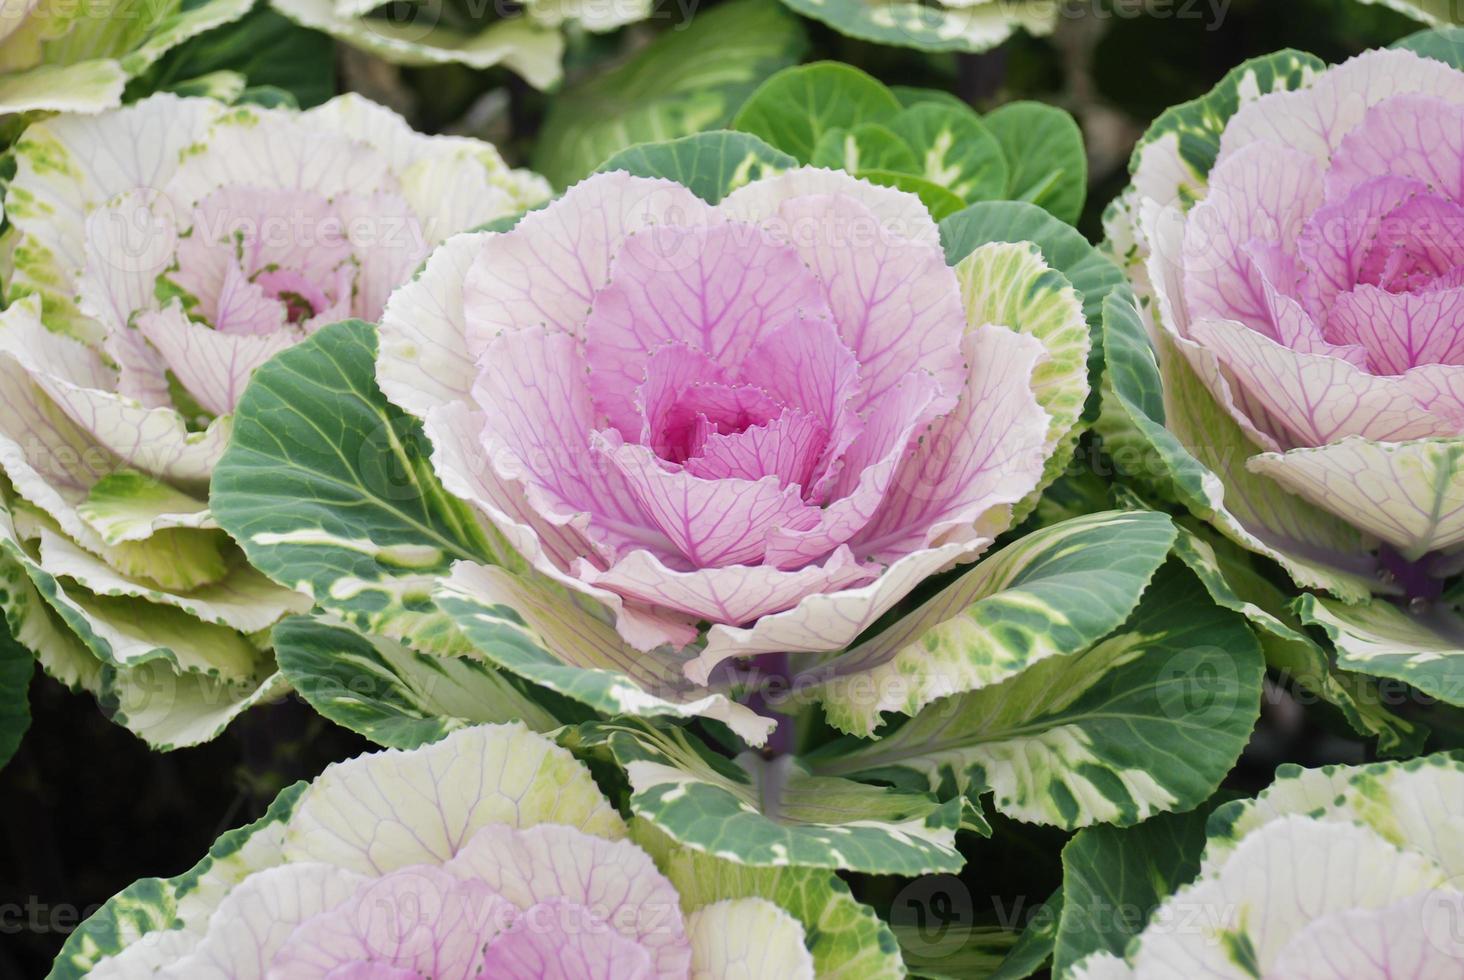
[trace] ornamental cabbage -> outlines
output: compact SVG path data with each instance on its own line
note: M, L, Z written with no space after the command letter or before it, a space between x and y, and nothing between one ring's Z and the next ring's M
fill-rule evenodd
M1449 565L1438 556L1464 541L1464 470L1455 464L1464 450L1464 186L1460 179L1464 145L1447 136L1464 126L1464 72L1400 50L1371 52L1336 67L1316 71L1313 59L1285 55L1239 69L1216 96L1162 118L1137 154L1134 185L1109 218L1109 233L1149 303L1170 431L1219 478L1198 507L1238 541L1285 564L1301 586L1322 586L1354 602L1374 592L1426 599L1437 596ZM1196 166L1197 122L1225 98L1242 102L1229 119L1219 116L1213 167Z
M1464 797L1464 764L1454 755L1437 755L1405 762L1307 770L1283 765L1274 784L1255 799L1226 804L1210 816L1207 843L1197 880L1165 899L1126 951L1126 962L1109 953L1095 954L1074 965L1072 980L1161 980L1181 976L1227 978L1284 977L1299 980L1458 976L1463 957L1464 851L1459 800Z
M418 280L394 294L382 319L378 380L387 397L422 420L443 484L474 507L539 575L610 611L621 638L635 650L680 649L706 637L684 673L699 686L724 659L770 652L821 652L842 648L930 575L978 556L1050 475L1043 470L1071 435L1086 388L1081 374L1042 375L1054 331L1076 336L1078 366L1088 343L1076 295L1030 246L990 247L955 270L947 266L935 225L917 197L835 172L805 168L750 182L712 206L674 182L613 172L592 176L508 232L459 236L437 251ZM462 563L453 575L457 591L491 607L526 603L501 571ZM1043 298L1040 322L987 323L987 298L1009 288L1008 276Z
M127 108L95 116L61 116L29 127L16 145L17 172L4 201L14 236L14 269L7 288L11 304L0 316L0 465L8 482L0 541L6 550L7 612L14 633L64 682L97 692L116 718L158 745L186 745L213 736L239 708L280 688L261 635L282 616L309 608L309 600L270 582L251 567L209 514L208 479L230 436L234 406L255 368L324 324L350 316L376 319L390 290L408 278L437 241L461 229L520 209L548 195L542 179L508 169L491 146L474 140L419 137L393 114L356 97L342 97L304 114L159 95Z
M196 871L148 889L129 889L104 906L101 915L149 923L140 936L94 961L96 946L71 944L57 966L78 966L67 956L82 958L95 980L128 980L141 977L297 980L449 980L539 978L812 980L814 968L804 924L787 910L754 892L703 904L688 903L670 879L672 853L657 845L666 874L641 845L646 828L627 826L582 765L563 749L517 724L467 728L424 748L378 752L328 767L308 788L287 790L263 821L220 841ZM716 875L703 871L703 882L684 882L702 892Z

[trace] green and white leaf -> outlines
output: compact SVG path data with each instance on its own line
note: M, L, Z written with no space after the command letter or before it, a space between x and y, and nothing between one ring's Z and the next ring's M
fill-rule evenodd
M1011 2L978 2L959 5L923 4L901 0L784 0L787 6L805 16L822 21L838 32L847 36L884 45L934 51L983 52L998 46L1020 28L1038 36L1049 34L1057 20L1058 6L1043 0L1015 0Z
M973 110L925 103L905 109L888 121L889 127L908 144L914 153L916 161L914 172L931 182L947 189L968 203L1006 197L1009 177L1008 163L1001 144Z
M1050 267L1034 244L993 242L976 248L955 266L968 325L997 324L1038 339L1049 355L1032 373L1033 394L1050 419L1047 436L1047 460L1039 486L1013 509L1012 523L1019 523L1035 506L1043 491L1068 467L1084 427L1081 422L1088 393L1088 359L1091 346L1090 333L1077 292L1061 273Z
M669 179L681 184L709 203L715 204L735 189L796 167L798 162L794 158L771 147L753 135L728 131L714 131L662 142L637 145L617 153L599 167L600 171L624 171L640 177Z
M1424 23L1437 27L1445 27L1459 23L1464 17L1464 12L1454 0L1362 0L1366 3L1376 3L1397 11Z
M236 409L234 439L214 472L210 503L216 521L241 545L251 564L275 581L295 589L362 632L402 641L423 652L445 655L466 654L471 648L429 598L437 581L458 560L493 561L506 554L463 503L444 490L431 468L430 450L417 420L388 402L375 381L376 331L371 325L348 320L325 328L257 370Z
M1127 512L1092 515L1035 531L985 559L915 611L866 642L797 675L791 688L822 700L829 723L843 732L872 737L885 710L914 714L941 697L986 688L1009 679L1042 660L1085 650L1126 622L1175 541L1175 531L1168 518L1155 513Z
M775 904L764 899L752 897L726 900L704 906L687 915L685 922L686 935L691 947L691 976L721 977L738 976L777 978L781 980L814 980L814 961L805 944L805 930L799 921Z
M1095 427L1121 476L1159 497L1177 502L1241 546L1279 562L1299 585L1324 588L1348 601L1362 601L1371 595L1374 579L1360 566L1369 546L1354 528L1246 468L1245 461L1260 451L1207 390L1182 353L1161 335L1156 353L1135 306L1115 293L1106 299L1104 311L1104 355L1107 368L1100 415Z
M562 80L563 34L555 27L542 25L527 17L494 20L477 33L466 33L438 23L438 15L425 5L417 7L413 22L399 23L386 18L364 16L345 10L333 0L271 0L272 7L300 26L323 33L385 61L409 67L458 64L477 69L488 69L500 65L517 73L536 88L547 89Z
M875 171L915 174L920 172L920 166L910 145L887 126L876 123L861 123L849 129L837 128L824 131L813 150L809 161L812 166L843 170L852 174Z
M684 675L683 666L691 657L666 648L642 653L623 642L604 608L593 600L526 569L516 574L501 567L459 563L435 596L437 606L451 617L473 648L492 663L534 683L606 714L674 718L708 717L724 722L751 745L763 745L775 723L733 700L727 693L693 685Z
M289 686L266 657L255 676L236 680L193 671L179 672L159 659L126 668L103 666L97 701L111 720L136 734L160 752L199 744L216 738L238 715L256 705L276 699L288 693Z
M395 748L412 748L439 740L455 730L481 723L522 722L533 731L546 732L558 728L562 722L496 669L469 657L442 657L414 652L401 644L383 637L366 637L342 625L328 623L318 618L292 617L274 627L272 638L280 669L295 690L323 716L380 744Z
M1078 222L1086 200L1088 174L1087 157L1081 130L1071 115L1062 109L1037 102L1019 101L1008 103L994 110L984 118L985 125L1003 148L1008 166L1008 181L1003 197L1035 204L1069 225Z
M1388 708L1375 680L1367 675L1340 670L1327 651L1312 639L1290 606L1292 599L1257 570L1255 559L1232 542L1202 528L1182 528L1174 551L1201 580L1213 601L1247 617L1261 645L1268 667L1309 697L1318 697L1335 707L1357 734L1377 738L1378 751L1386 755L1406 757L1421 751L1429 730L1420 724L1396 715Z
M738 106L772 73L798 60L807 46L800 23L772 0L736 0L698 14L682 29L666 31L631 60L603 74L591 75L564 90L554 100L536 140L532 166L558 187L568 186L596 170L603 161L636 144L666 140L727 126ZM715 47L716 58L705 55Z
M1307 593L1296 600L1296 611L1305 623L1323 629L1334 645L1338 667L1371 675L1403 681L1427 694L1452 705L1464 705L1464 621L1442 604L1416 612L1409 611L1382 597L1366 603L1350 605Z
M890 927L869 907L856 900L845 883L831 871L802 867L755 867L724 860L688 846L681 846L644 819L634 818L629 825L632 839L655 859L658 867L677 889L685 914L715 902L749 898L766 898L801 922L817 975L821 980L896 980L906 975Z
M758 867L804 867L905 875L957 870L965 863L954 842L970 804L957 798L943 804L930 795L812 774L790 754L770 761L749 750L733 761L716 755L680 728L662 731L638 726L605 726L603 737L631 783L630 810L681 844L727 861Z
M1183 565L1174 560L1161 569L1133 615L1119 631L1086 650L1048 658L995 686L936 702L878 742L837 741L809 757L812 771L821 775L877 777L904 785L915 779L945 793L950 788L976 796L991 789L997 809L1016 819L1074 829L1097 823L1135 824L1154 814L1192 808L1210 796L1237 759L1258 716L1264 665L1257 643L1241 617L1208 601L1202 586Z

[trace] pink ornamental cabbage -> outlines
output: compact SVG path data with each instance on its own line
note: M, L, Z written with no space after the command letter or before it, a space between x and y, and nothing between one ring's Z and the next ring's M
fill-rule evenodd
M1188 187L1175 133L1164 134L1141 150L1133 188L1109 224L1112 239L1145 263L1138 284L1151 292L1172 427L1189 426L1186 443L1220 473L1240 539L1289 563L1302 584L1348 582L1335 574L1367 574L1367 550L1382 545L1383 588L1430 589L1418 559L1464 542L1464 478L1455 464L1464 434L1464 73L1405 51L1378 51L1322 72L1299 90L1265 94L1244 103L1226 125L1207 185ZM1222 458L1216 427L1202 428L1178 371L1166 352L1175 349L1248 442L1238 458ZM1277 486L1321 509L1314 520L1276 499Z
M770 651L825 651L845 645L927 576L978 555L1009 522L1012 506L1037 488L1054 441L1032 385L1045 346L1013 324L970 323L958 275L946 264L935 224L916 197L827 170L801 169L745 185L713 207L676 183L611 173L590 177L507 233L459 237L437 252L420 278L394 295L383 317L378 379L389 398L423 419L446 487L474 504L539 572L610 607L623 640L639 650L688 644L710 623L705 649L686 674L700 684L721 659Z
M679 860L676 846L657 846L665 871L638 842L659 840L652 830L628 827L571 753L519 725L490 725L463 730L424 748L368 754L327 768L288 809L277 803L269 815L190 874L157 884L173 902L168 916L147 915L138 921L172 920L172 927L146 932L97 962L88 975L98 980L156 977L172 980L686 980L812 980L815 971L804 926L789 910L747 892L748 870L701 857L693 866ZM730 894L721 900L698 901L677 885L705 895Z

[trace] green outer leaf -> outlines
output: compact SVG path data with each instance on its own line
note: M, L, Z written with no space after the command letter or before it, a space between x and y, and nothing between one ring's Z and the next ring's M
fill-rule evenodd
M1289 607L1290 598L1255 569L1253 556L1207 528L1182 529L1174 551L1199 578L1217 604L1247 616L1262 648L1268 667L1309 697L1318 697L1337 708L1349 725L1360 735L1376 737L1379 753L1407 757L1420 752L1429 732L1426 727L1393 714L1386 706L1373 678L1336 669L1327 652L1314 642Z
M759 867L802 867L908 875L959 870L965 860L955 848L955 835L970 805L960 798L941 803L929 795L809 774L792 755L769 762L749 751L732 761L715 755L680 728L667 731L622 725L606 726L604 738L631 782L630 809L679 843L729 861Z
M1276 560L1302 585L1321 587L1357 602L1370 596L1373 582L1364 541L1354 528L1246 469L1244 462L1259 451L1204 387L1181 353L1162 340L1163 372L1135 307L1115 292L1104 303L1104 353L1106 365L1101 411L1095 427L1121 476L1160 497L1180 504L1242 546ZM1329 554L1335 564L1320 561Z
M821 62L783 70L772 76L750 95L737 113L731 128L758 136L770 145L790 154L803 163L808 163L823 133L833 129L851 129L863 123L886 123L900 111L900 104L883 84L856 68L836 62Z
M913 714L940 697L990 686L1020 673L1040 660L1086 649L1125 623L1176 539L1169 518L1154 513L1114 512L1084 517L1029 533L983 561L936 596L874 638L793 678L792 689L823 699L828 722L842 731L872 737L885 709Z
M1381 597L1366 603L1350 605L1305 593L1295 601L1296 612L1306 624L1322 628L1336 648L1336 663L1341 668L1402 681L1429 695L1450 704L1464 706L1464 620L1443 607L1412 613Z
M618 152L599 167L599 171L624 171L640 177L669 179L681 184L709 203L716 204L730 192L751 182L775 175L799 165L794 158L769 146L754 135L723 130L698 134L664 142L640 144Z
M1084 416L1096 416L1102 366L1103 306L1108 294L1115 293L1132 303L1132 293L1123 271L1095 248L1076 230L1035 205L1021 201L1000 201L974 204L940 221L940 231L949 264L957 264L979 246L992 242L1031 242L1039 248L1047 264L1059 271L1080 294L1085 318L1090 328L1090 351L1088 361L1090 392Z
M736 0L695 16L684 29L668 31L621 66L568 87L554 99L536 143L532 167L562 188L593 172L602 161L633 145L725 127L739 104L770 74L798 60L807 46L799 22L771 0ZM717 57L706 56L715 47Z
M1130 166L1135 172L1147 154L1154 151L1177 155L1178 161L1189 173L1189 180L1175 188L1181 201L1193 201L1199 197L1218 155L1221 135L1229 121L1243 103L1267 93L1295 89L1305 84L1327 65L1311 54L1288 49L1249 60L1232 70L1206 95L1171 108L1157 118L1136 146Z
M499 553L468 507L443 489L432 470L429 448L417 420L389 403L375 382L376 328L356 320L329 326L271 360L255 373L238 406L233 440L214 473L210 500L215 519L242 546L252 565L279 583L311 595L317 604L362 631L402 640L427 653L467 653L467 644L430 601L431 588L456 560L494 561Z
M1041 0L1013 0L1001 3L986 3L950 8L900 0L782 0L787 6L805 16L822 21L841 34L878 44L932 51L984 52L1000 45L1020 27L1034 34L1049 34L1057 16L1058 6Z
M412 748L437 740L458 729L476 724L521 721L533 730L547 733L562 723L492 667L470 658L439 657L414 652L388 639L363 637L351 629L307 617L292 617L275 626L272 636L281 671L305 700L323 716L389 748Z
M216 890L220 881L237 882L258 868L277 862L282 832L307 784L302 781L282 790L259 820L221 835L210 848L208 854L189 870L170 879L146 878L137 881L107 901L67 938L46 980L81 980L104 958L115 954L144 934L161 929L200 927L198 911L205 920L209 901L217 902Z
M1441 29L1423 31L1409 36L1395 43L1392 47L1410 50L1422 56L1435 59L1457 69L1464 70L1464 28L1450 26ZM1435 0L1439 3L1450 3L1457 10L1457 0Z
M1072 224L1080 218L1087 195L1088 167L1082 132L1071 115L1062 109L1037 102L1021 101L1006 104L986 115L985 123L1004 151L1010 173L1004 197L1037 204L1061 221Z
M1072 966L1093 952L1107 951L1121 957L1130 938L1141 932L1154 908L1166 897L1198 875L1210 806L1184 813L1161 814L1131 828L1091 827L1081 831L1063 848L1063 901L1054 948L1053 976L1065 976Z
M889 127L907 143L915 154L918 166L916 171L926 179L950 190L966 202L999 199L1006 195L1009 176L1008 163L1001 144L973 110L926 103L903 110L888 122Z
M13 639L7 627L0 621L0 768L6 764L18 748L30 721L28 697L30 683L35 669L35 661L31 653Z
M996 807L1016 819L1073 829L1101 822L1132 825L1156 813L1190 809L1209 797L1240 755L1259 713L1264 664L1257 643L1241 617L1208 601L1199 582L1180 562L1163 567L1126 626L1086 651L1045 660L999 685L935 703L880 741L862 743L851 738L830 744L809 758L815 774L862 776L905 781L917 775L934 788L951 787L974 794L993 788Z
M855 900L846 884L835 873L803 867L756 868L726 861L689 847L680 846L650 823L637 817L631 821L631 838L654 858L658 866L677 889L684 914L717 901L749 897L764 897L786 910L803 924L819 980L896 980L906 975L891 929L869 907Z

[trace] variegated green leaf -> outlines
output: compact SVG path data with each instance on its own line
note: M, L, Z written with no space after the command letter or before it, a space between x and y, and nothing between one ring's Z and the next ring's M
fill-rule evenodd
M1382 597L1363 603L1350 605L1307 593L1296 600L1296 610L1304 622L1324 630L1335 648L1337 666L1348 670L1402 681L1448 704L1464 705L1464 620L1443 603L1409 611Z
M1019 28L1038 35L1050 33L1058 17L1058 6L1043 0L1015 0L1011 2L956 5L925 4L896 0L783 0L789 7L803 15L822 21L841 34L878 44L935 51L983 52L1000 45Z
M1036 244L994 242L976 248L955 266L969 325L1002 324L1038 339L1049 355L1033 372L1032 383L1036 399L1050 417L1047 438L1049 452L1039 487L1013 509L1013 523L1019 522L1034 508L1043 491L1068 467L1084 427L1080 425L1088 392L1088 358L1092 343L1078 294L1062 274L1048 265Z
M694 848L678 844L644 819L631 820L631 838L651 855L664 875L677 887L684 913L722 900L758 897L772 901L802 922L819 980L896 980L906 975L890 929L872 909L856 900L842 880L832 872L804 867L753 867L719 858Z
M500 551L466 506L443 489L431 467L430 452L417 420L386 401L375 382L376 332L369 324L351 320L322 329L305 342L281 354L256 372L236 411L234 438L214 474L210 503L216 520L243 548L252 565L276 581L311 596L314 602L362 631L401 640L421 651L445 655L467 653L469 646L429 599L436 582L457 560L494 561Z
M915 153L910 146L888 127L877 123L862 123L851 128L833 128L823 132L813 150L809 162L813 166L837 169L856 174L872 170L915 174L920 172Z
M1006 194L1009 174L1007 160L1000 143L973 110L925 103L905 109L888 121L888 126L911 147L916 161L915 173L970 203L1001 198Z
M815 774L921 780L934 788L952 787L976 795L991 789L997 809L1018 819L1072 829L1102 822L1130 825L1157 813L1188 809L1209 797L1239 755L1258 716L1264 666L1260 651L1243 618L1208 601L1201 585L1183 565L1173 560L1160 571L1129 621L1117 632L1084 651L1046 659L996 686L936 702L884 738L869 743L846 738L817 752L809 760Z
M1254 559L1235 544L1204 529L1182 528L1174 551L1199 578L1215 602L1247 617L1259 640L1269 668L1290 685L1299 697L1319 698L1336 708L1358 734L1376 737L1379 752L1389 756L1411 756L1421 749L1428 734L1426 727L1399 716L1389 710L1374 678L1338 669L1327 652L1312 639L1289 606L1290 598L1256 569Z
M753 181L772 176L797 165L797 160L749 134L715 130L664 142L640 144L617 153L599 167L600 171L624 171L640 177L669 179L681 184L706 201L715 204L732 191Z
M592 172L607 158L635 144L664 140L727 126L738 106L770 74L797 61L807 45L799 22L771 0L737 0L697 14L681 29L664 32L633 59L603 74L592 74L558 94L535 141L533 167L557 186L567 186ZM705 53L714 47L718 57L708 58Z
M365 637L346 627L306 617L293 617L278 624L271 633L280 670L299 694L323 716L387 747L411 748L440 739L451 732L474 724L521 721L534 731L551 731L563 722L494 668L468 657L443 657L419 653L389 639Z
M1132 612L1175 541L1175 530L1167 518L1155 513L1128 512L1091 515L1035 531L990 556L917 609L866 642L795 676L793 690L822 699L830 725L855 735L872 736L885 710L914 714L938 698L997 685L1048 657L1064 656L1087 648L1120 626Z
M661 731L640 726L613 725L600 732L631 783L630 809L680 844L725 860L757 867L806 867L907 875L958 870L965 861L955 847L955 832L962 826L969 804L958 798L942 804L932 796L809 773L798 759L787 754L770 761L755 752L744 752L734 761L714 754L682 729Z

